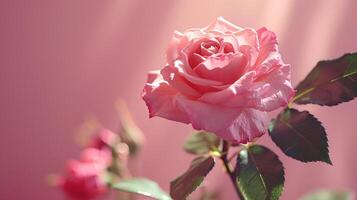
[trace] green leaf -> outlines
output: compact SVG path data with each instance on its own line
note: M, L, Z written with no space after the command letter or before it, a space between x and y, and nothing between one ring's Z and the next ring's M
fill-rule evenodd
M331 164L328 148L328 140L324 128L321 124L313 115L306 111L301 112L295 109L291 109L287 108L280 113L276 119L272 120L268 130L270 135L272 139L279 148L288 156L303 162L322 161Z
M211 151L217 151L220 143L219 139L215 134L202 131L194 133L187 138L183 146L183 147L188 153L201 155L207 153Z
M321 191L314 192L303 197L299 200L353 200L354 198L354 197L353 193L344 191L339 191L323 190L319 190Z
M330 106L336 105L340 103L349 101L357 96L357 53L350 53L344 55L338 59L326 61L320 61L301 83L296 88L297 92L294 98L294 102L301 104L314 104Z
M112 188L118 190L126 192L138 194L156 199L161 200L171 200L171 197L158 186L158 184L150 180L143 178L132 178L128 179L125 179L118 182L112 185Z
M240 151L238 158L236 167L237 175L237 184L246 200L278 200L283 190L285 178L284 177L284 170L283 166L281 162L276 155L272 151L265 147L260 145L254 145Z
M188 170L183 174L174 180L170 183L170 195L176 200L184 200L190 194L201 184L205 177L211 170L214 166L215 162L213 157L209 156L210 157L206 157L202 156L197 158L193 160Z

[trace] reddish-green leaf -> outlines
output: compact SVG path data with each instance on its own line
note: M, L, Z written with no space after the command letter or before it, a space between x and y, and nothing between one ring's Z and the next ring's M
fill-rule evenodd
M215 163L214 158L210 156L208 157L203 157L203 156L197 158L193 160L188 170L183 174L174 180L170 183L170 194L174 200L184 200L190 194L201 184L205 177L211 170L213 167Z
M236 168L237 174L237 184L240 189L241 190L245 200L278 200L283 190L284 184L284 169L282 163L274 153L266 147L258 145L254 145L246 149L241 150L238 156L237 164Z
M314 69L310 72L307 76L296 88L297 92L293 102L300 104L314 104L331 106L336 105L340 103L349 101L357 96L357 53L350 53L344 55L338 59L326 61L322 61L318 62Z
M295 109L291 109L287 108L280 113L277 118L272 121L269 127L269 133L271 137L277 146L288 156L301 161L305 162L318 161L322 161L331 164L329 156L328 146L326 133L320 121L317 120L313 115L306 111L301 112Z

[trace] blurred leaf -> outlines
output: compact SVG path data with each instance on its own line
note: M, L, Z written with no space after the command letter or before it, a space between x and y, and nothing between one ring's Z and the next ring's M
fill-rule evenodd
M203 157L203 156L197 158L193 160L188 170L183 174L174 180L170 183L170 195L176 200L184 200L190 194L201 184L205 177L211 170L214 166L215 162L213 157L209 156L210 157Z
M144 137L142 132L138 126L135 123L124 101L119 99L116 103L116 106L120 121L121 125L121 130L119 134L121 138L122 142L126 143L129 147L130 153L130 155L136 155L138 151L144 140Z
M254 145L242 150L241 150L238 156L237 164L236 168L237 174L237 182L238 186L241 190L245 200L278 200L283 190L285 178L284 177L284 169L282 163L274 153L266 147L258 145Z
M45 176L45 181L48 186L54 187L58 187L60 184L62 180L61 176L57 174L49 174Z
M161 200L171 200L171 197L165 192L154 182L150 180L143 178L132 178L128 179L120 180L119 182L112 185L112 188L118 190L126 192L138 194L156 199Z
M201 194L199 198L197 199L200 200L217 200L221 199L219 193L216 191L209 191L208 188L207 188L203 186L201 188Z
M188 153L195 154L203 154L207 153L211 151L217 151L220 143L219 139L215 134L202 131L194 133L188 137L184 143L183 147Z
M338 59L326 61L322 61L318 62L314 69L310 72L307 76L297 87L297 92L294 101L299 104L314 104L331 106L336 105L340 103L349 101L357 96L357 53L350 53L344 55Z
M272 121L269 127L269 133L272 139L279 148L288 156L303 162L322 161L331 164L331 161L329 155L327 139L326 133L320 121L317 120L313 115L306 111L301 112L295 109L291 109L287 108L280 113L277 118Z
M78 128L76 131L75 135L75 139L76 143L83 147L87 146L93 137L97 132L99 130L103 127L100 123L95 117L91 116L89 116Z
M321 191L314 192L303 197L299 200L353 200L354 198L354 197L353 193L344 191L339 191L323 190L319 190Z

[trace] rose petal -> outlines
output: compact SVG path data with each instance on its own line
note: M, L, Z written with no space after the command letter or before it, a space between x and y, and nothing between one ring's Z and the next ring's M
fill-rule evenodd
M255 101L256 101L255 97L251 96L251 86L253 83L254 79L256 75L256 72L252 71L245 74L237 81L231 85L229 87L218 92L215 92L207 93L203 95L199 98L200 101L205 102L211 104L226 106L226 107L245 108L254 107L252 106L256 105Z
M188 81L184 78L179 75L176 69L169 66L165 66L160 72L164 80L168 82L168 84L174 88L179 92L184 95L189 96L195 98L195 97L199 97L201 94L189 85Z
M184 34L190 42L191 40L195 39L198 39L206 37L207 38L206 32L205 34L201 29L195 28L190 28L192 29L188 29L184 31Z
M240 47L241 46L248 46L252 47L257 51L259 51L259 42L257 33L254 29L248 28L247 28L240 31L234 33L233 35L237 38Z
M230 53L228 54L218 54L215 56L208 57L205 61L198 65L194 70L199 76L206 79L218 81L226 83L232 83L236 81L241 75L245 67L246 63L245 57L241 54L234 54Z
M256 61L256 64L254 65L258 65L260 64L269 57L269 55L273 53L278 52L278 44L277 39L275 34L264 27L257 30L257 32L260 45L260 49L259 56Z
M239 51L239 43L237 39L237 38L232 35L221 35L220 38L222 38L222 42L220 51L219 52L221 53L225 52L223 53L228 53L226 47L229 46L233 47L234 48L230 51L228 52L234 52L232 53Z
M147 83L154 83L155 81L158 82L163 80L160 80L161 76L160 75L160 70L152 70L154 71L149 71L147 74Z
M267 111L271 111L283 106L287 105L291 98L294 96L295 92L291 84L290 77L291 70L290 69L290 65L283 65L278 67L277 67L269 73L260 77L258 80L267 84L268 86L263 89L257 90L258 91L256 95L258 100L260 100L255 107L260 110Z
M202 29L202 30L207 32L215 30L225 32L233 32L242 30L243 29L239 27L226 20L223 17L219 17L208 26Z
M173 61L178 58L178 55L181 50L186 46L189 41L185 35L178 31L174 31L174 33L167 49L166 53L166 57L167 63L172 64L173 64Z
M187 99L183 97L179 97L177 101L179 105L187 114L191 122L194 129L199 130L204 130L215 133L220 137L226 140L239 143L246 143L253 140L253 139L262 135L266 132L268 121L267 113L260 111L252 109L243 109L235 108L235 109L219 106L203 103L199 101L194 101Z
M294 95L294 90L290 81L290 65L284 65L280 66L275 66L269 73L262 75L258 75L253 71L245 74L236 82L229 87L221 91L217 92L206 93L199 98L199 100L207 103L225 106L235 108L251 108L263 111L271 111L283 106L285 106Z
M153 73L147 83L145 84L144 89L142 93L142 97L144 100L149 110L149 114L150 118L155 116L159 116L167 119L181 122L186 123L190 123L185 113L178 109L176 103L176 99L178 95L177 90L170 86L167 82L163 80L161 74L156 74L156 78L152 82L148 82L152 79Z
M189 81L195 84L201 85L204 86L219 86L224 85L224 83L219 81L211 80L199 77L193 70L196 76L191 75L193 74L188 73L184 66L184 62L183 64L182 61L178 60L176 62L175 60L174 66L178 71L178 73L184 77Z
M192 71L189 69L194 69L196 65L197 65L201 62L198 61L202 58L196 56L200 56L197 54L200 54L201 45L203 42L207 42L210 40L207 38L202 38L198 40L193 40L189 42L185 48L183 48L179 54L180 54L180 58L181 58L188 62L185 64L187 71Z

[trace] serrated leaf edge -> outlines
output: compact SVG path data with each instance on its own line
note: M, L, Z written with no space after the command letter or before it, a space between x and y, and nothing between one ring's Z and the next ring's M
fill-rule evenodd
M288 108L291 109L292 109L302 113L305 112L307 113L309 117L310 117L314 120L322 127L323 127L325 135L324 134L326 140L323 142L326 142L326 148L327 160L316 160L306 161L295 158L292 157L286 154L282 148L280 148L280 146L276 144L274 140L273 141L276 146L287 156L293 159L300 161L304 163L315 162L324 162L330 165L333 165L329 154L329 145L328 140L327 133L324 126L323 126L322 122L317 119L314 115L309 112L305 110L304 111L300 111L296 109L292 108ZM279 120L279 116L285 111L282 111L278 116L277 118L273 119L272 118L272 122L278 120L282 122L290 128L296 132L297 132L294 127L282 120ZM268 132L271 137L270 126L269 124ZM310 143L312 143L304 137L303 137L304 139ZM299 135L301 135L300 133ZM319 148L318 150L320 150Z
M193 184L194 186L192 191L188 193L184 196L185 199L195 191L202 183L204 179L211 171L215 165L216 162L213 156L209 156L206 158L212 158L213 162L213 164L211 168L207 171L208 172L203 175L205 176L198 176L196 180L194 180L195 183L198 178L200 178L201 179L198 184L196 183ZM170 185L185 174L186 172L183 173L183 174L171 181L170 180ZM195 161L196 160L200 158L201 157L196 157L198 158L194 159L188 169L192 166ZM203 157L205 156L200 156ZM171 191L170 194L171 196Z

